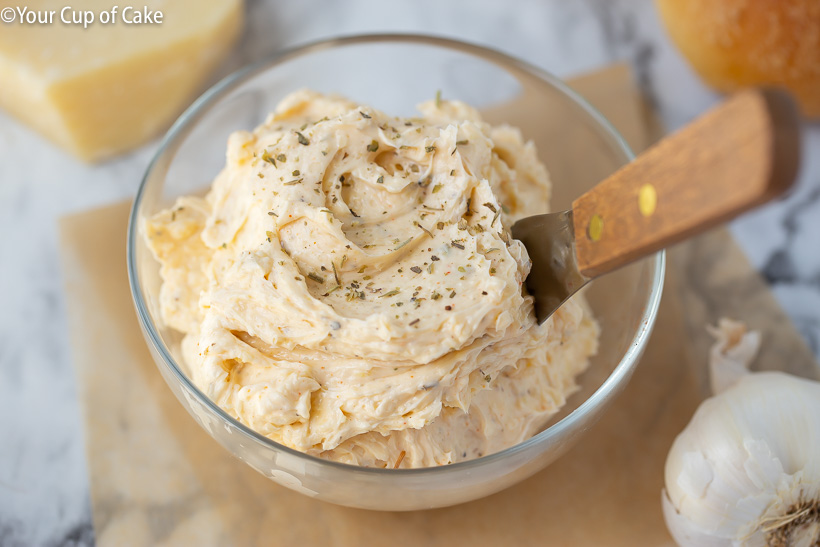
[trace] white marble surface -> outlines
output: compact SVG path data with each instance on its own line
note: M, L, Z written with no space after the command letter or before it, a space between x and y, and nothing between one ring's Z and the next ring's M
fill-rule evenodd
M156 141L118 160L94 168L81 164L0 111L0 391L0 545L84 545L94 543L89 507L82 428L66 330L56 219L62 215L125 199L134 195L142 173L157 145ZM379 0L320 1L250 1L248 23L242 45L223 73L287 46L341 34L394 31L429 33L462 39L495 47L565 77L623 59L633 64L644 89L656 105L669 128L683 124L717 100L697 80L663 34L651 0L517 0L514 4L492 0L415 0L411 2L386 2ZM795 194L733 223L732 229L755 266L768 278L776 294L817 355L820 349L820 166L820 126L807 126L804 148L804 168Z

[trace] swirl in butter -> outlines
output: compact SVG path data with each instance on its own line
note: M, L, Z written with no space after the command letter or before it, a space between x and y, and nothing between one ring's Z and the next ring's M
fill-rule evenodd
M531 266L524 246L510 236L509 227L517 218L548 211L550 181L532 143L525 143L516 128L488 126L475 109L456 101L431 101L420 105L420 118L397 118L344 99L301 90L285 98L265 123L252 132L239 131L229 137L226 164L205 198L188 196L143 223L144 234L162 269L161 312L165 324L184 333L181 352L194 383L232 416L276 442L319 457L358 465L382 467L420 467L447 464L492 453L530 438L563 405L597 345L598 328L581 296L570 300L540 327L534 319L532 299L521 286Z

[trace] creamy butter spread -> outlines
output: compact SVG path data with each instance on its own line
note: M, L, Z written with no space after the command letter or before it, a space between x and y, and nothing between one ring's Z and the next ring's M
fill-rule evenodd
M496 452L532 436L561 407L597 346L598 328L580 296L568 302L540 327L534 319L532 300L521 287L531 265L524 247L509 234L515 219L548 211L550 181L532 143L525 143L518 129L488 126L474 109L457 101L430 101L419 106L422 116L403 120L341 98L301 90L285 98L266 122L252 132L240 131L229 136L226 165L205 197L184 197L143 224L145 236L162 269L161 312L166 325L185 334L181 349L194 384L231 415L272 440L310 454L355 465L417 467L447 464Z

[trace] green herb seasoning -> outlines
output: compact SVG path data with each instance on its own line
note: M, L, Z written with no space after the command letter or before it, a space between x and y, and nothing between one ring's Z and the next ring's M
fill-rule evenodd
M432 232L416 221L414 221L414 225L418 227L423 231L429 236L432 238L433 236Z
M394 248L394 252L396 250L398 250L405 246L412 241L412 237L404 241L399 244L398 245L398 246Z
M266 162L270 163L275 167L277 166L276 161L270 154L266 149L262 154L261 159ZM280 156L282 156L281 153Z
M335 282L339 285L341 284L340 280L335 263L331 261L333 273L334 274Z
M491 227L495 224L496 221L499 217L501 213L501 211L499 210L497 211L496 211L492 220L490 224L490 228Z

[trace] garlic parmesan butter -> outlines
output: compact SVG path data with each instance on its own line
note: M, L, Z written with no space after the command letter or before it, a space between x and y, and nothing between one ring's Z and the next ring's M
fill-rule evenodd
M581 297L574 297L541 326L535 322L532 299L521 286L531 266L524 246L509 235L515 219L548 211L550 181L532 143L525 143L518 129L488 126L474 109L460 102L432 101L420 105L420 117L400 119L341 98L301 90L285 98L265 123L252 132L236 131L228 140L226 165L204 198L188 196L142 223L143 232L162 269L161 312L166 325L183 332L184 361L196 385L228 413L274 441L315 456L351 464L380 467L420 467L447 464L496 452L532 436L564 403L597 346L598 328Z

